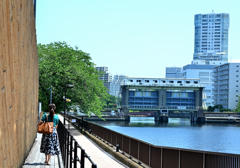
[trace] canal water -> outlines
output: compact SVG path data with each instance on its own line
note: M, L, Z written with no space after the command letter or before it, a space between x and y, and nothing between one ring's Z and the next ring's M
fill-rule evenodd
M240 124L211 123L199 124L191 124L190 119L170 118L168 123L159 123L154 122L154 118L150 117L131 117L130 122L114 121L93 121L96 123L107 128L126 135L133 137L152 144L160 146L172 147L190 149L207 151L229 153L236 154L240 154Z

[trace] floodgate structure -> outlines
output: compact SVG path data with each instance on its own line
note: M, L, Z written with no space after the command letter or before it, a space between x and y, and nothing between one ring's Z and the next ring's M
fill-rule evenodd
M200 79L190 79L168 78L141 78L129 77L125 79L124 83L121 87L122 101L121 105L121 109L127 121L129 118L129 110L149 111L156 111L155 121L167 120L167 113L170 111L180 111L197 112L202 111L202 97L203 87L200 83Z

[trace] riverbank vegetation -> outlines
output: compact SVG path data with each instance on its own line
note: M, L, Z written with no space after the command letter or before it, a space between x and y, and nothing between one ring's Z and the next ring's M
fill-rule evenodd
M71 84L75 86L72 88L67 88L66 97L72 101L67 102L67 110L71 106L75 105L79 106L81 111L88 114L93 113L99 116L105 104L105 100L108 99L107 89L104 87L103 83L99 78L99 72L95 70L94 65L91 61L90 55L80 50L76 47L74 48L70 46L65 42L56 42L48 44L38 44L39 71L39 102L42 102L42 111L48 111L48 106L50 98L50 90L46 89L52 87L52 102L56 104L57 108L57 112L63 111L64 107L64 100L63 98L66 84Z

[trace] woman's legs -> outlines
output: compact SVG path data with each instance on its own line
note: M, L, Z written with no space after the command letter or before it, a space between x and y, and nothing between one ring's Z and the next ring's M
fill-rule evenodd
M51 154L46 155L48 156L48 160L46 160L50 163Z
M45 162L48 162L48 156L45 152Z

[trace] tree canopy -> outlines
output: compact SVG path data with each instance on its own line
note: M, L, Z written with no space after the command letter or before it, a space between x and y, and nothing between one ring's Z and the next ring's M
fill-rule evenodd
M47 110L50 98L50 91L46 88L48 88L52 85L52 92L53 103L55 103L57 107L56 111L58 112L63 111L64 107L63 98L65 90L65 84L71 84L75 87L66 89L66 98L71 99L71 102L66 102L67 109L72 105L78 105L82 112L89 114L89 113L93 113L99 116L104 105L104 101L108 96L107 91L102 82L98 77L99 72L95 70L94 65L91 61L90 55L80 50L76 47L74 48L70 46L65 42L54 42L46 45L38 44L39 68L39 102L42 102L43 106L43 110Z
M240 112L240 97L239 95L238 100L239 98L238 103L235 109L233 110L236 112Z

